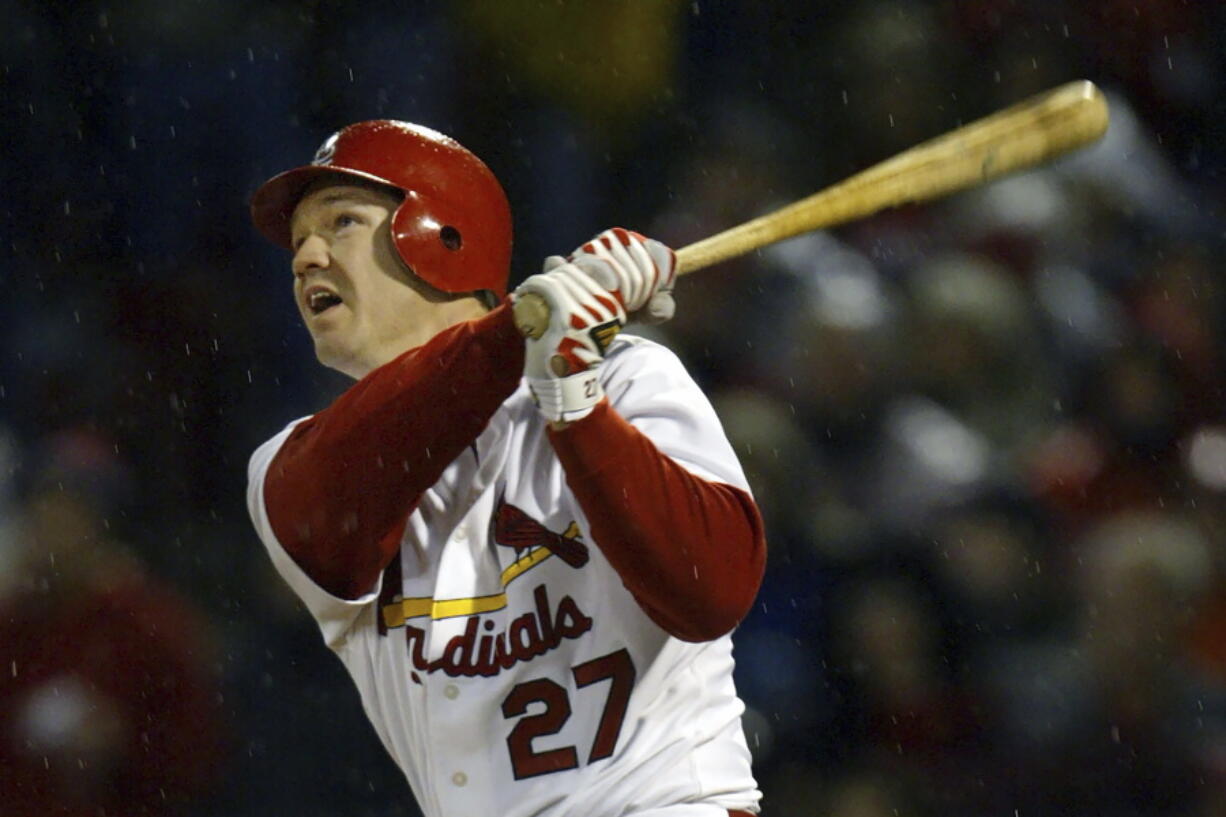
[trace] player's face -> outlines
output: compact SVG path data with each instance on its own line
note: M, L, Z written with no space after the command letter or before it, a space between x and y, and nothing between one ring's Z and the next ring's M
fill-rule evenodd
M394 251L388 223L399 202L392 193L372 188L342 184L322 187L306 195L294 210L292 225L294 291L296 304L313 339L319 361L357 379L409 349L428 341L440 328L439 297L408 271Z

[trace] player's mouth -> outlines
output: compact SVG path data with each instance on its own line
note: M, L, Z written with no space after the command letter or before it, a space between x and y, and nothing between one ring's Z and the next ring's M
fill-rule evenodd
M317 316L343 303L343 300L339 294L332 290L320 285L312 285L303 292L303 302L308 313Z

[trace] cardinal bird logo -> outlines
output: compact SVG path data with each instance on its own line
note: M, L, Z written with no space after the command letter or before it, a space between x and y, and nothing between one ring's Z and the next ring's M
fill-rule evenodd
M589 558L588 546L579 541L580 535L578 525L573 520L561 534L549 530L518 508L503 502L496 512L494 538L498 545L514 548L517 552L538 547L546 548L573 568L579 568L586 564Z

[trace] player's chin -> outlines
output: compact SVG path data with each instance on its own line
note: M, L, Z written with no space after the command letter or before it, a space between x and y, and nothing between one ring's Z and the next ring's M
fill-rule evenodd
M350 375L354 368L356 354L351 344L345 342L345 338L339 332L311 331L317 360L324 366Z

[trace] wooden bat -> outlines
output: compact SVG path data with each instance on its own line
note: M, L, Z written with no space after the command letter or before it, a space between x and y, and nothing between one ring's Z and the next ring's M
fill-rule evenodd
M684 275L805 232L839 225L897 205L927 201L1050 161L1100 138L1107 129L1108 113L1105 97L1091 81L1081 80L1068 83L911 148L808 197L677 250L678 275ZM515 302L515 322L525 336L540 338L548 324L548 305L538 296L530 292Z

